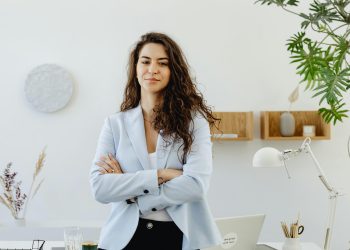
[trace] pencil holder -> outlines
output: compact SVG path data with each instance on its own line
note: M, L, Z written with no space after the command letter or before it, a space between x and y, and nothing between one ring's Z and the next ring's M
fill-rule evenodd
M298 238L285 238L285 241L283 245L282 250L301 250L302 248L301 249L300 239Z

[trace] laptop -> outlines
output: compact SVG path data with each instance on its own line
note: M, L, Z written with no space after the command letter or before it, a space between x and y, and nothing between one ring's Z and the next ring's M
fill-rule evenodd
M258 240L261 229L265 218L265 214L257 214L259 215L254 215L235 217L224 218L216 219L216 223L223 238L222 244L214 247L208 248L205 250L221 250L225 249L234 250L252 250L256 249L256 244Z

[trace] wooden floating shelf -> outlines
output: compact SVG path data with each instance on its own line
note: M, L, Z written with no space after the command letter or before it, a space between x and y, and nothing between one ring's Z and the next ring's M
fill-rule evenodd
M309 138L313 140L330 140L330 124L327 124L318 113L318 111L291 111L295 119L295 132L294 136L282 136L280 133L280 116L284 111L261 111L261 138L267 140L302 140L306 138L303 134L303 125L314 125L316 130L315 132L315 136Z
M253 139L253 112L213 112L214 116L221 119L219 126L219 131L215 127L211 128L212 141L245 141Z

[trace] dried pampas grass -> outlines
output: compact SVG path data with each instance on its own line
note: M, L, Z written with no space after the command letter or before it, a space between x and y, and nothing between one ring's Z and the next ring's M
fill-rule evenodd
M37 185L37 178L44 166L46 155L45 151L46 146L39 155L39 157L35 165L35 167L32 181L28 195L25 194L20 187L22 182L20 181L16 181L15 178L17 176L17 172L12 172L11 169L12 163L8 163L4 171L2 177L0 174L0 186L3 190L2 195L0 192L0 203L4 204L10 211L12 215L15 219L19 219L19 214L23 209L23 215L20 217L24 218L27 210L29 201L36 195L44 180L45 179L41 179ZM33 196L32 194L33 188L34 189Z

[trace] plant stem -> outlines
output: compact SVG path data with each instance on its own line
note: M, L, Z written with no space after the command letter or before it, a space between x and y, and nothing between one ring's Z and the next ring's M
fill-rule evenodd
M330 1L333 6L339 14L342 18L343 17L344 20L342 21L346 21L346 13L343 8L342 10L337 8L337 7L334 3L333 1Z
M331 28L330 26L327 22L326 24L329 30L332 30L332 26Z
M315 29L313 24L310 25L310 26L312 30L318 33L330 34L329 33L328 31L323 31L319 29L317 30Z
M281 6L282 9L288 12L298 16L300 17L300 14L299 14L288 9L283 6Z
M14 209L10 203L5 200L7 199L4 199L0 194L0 202L4 204L7 208L9 208L10 211L14 218L17 218L17 215Z
M334 34L334 32L342 27L346 26L347 25L349 24L344 24L342 25L341 25L336 28L332 30L328 31L328 35L323 38L319 44L322 44L325 40L327 38L330 36L334 37L333 36L333 35L337 36L338 35Z
M334 44L322 43L322 45L332 46L333 47L337 46L337 44Z
M23 216L24 219L26 214L26 213L28 205L28 204L30 200L31 195L35 180L35 176L36 177L34 174L33 178L30 188L27 198L24 205Z
M350 26L348 26L346 31L342 37L344 38L344 39L348 37L350 32Z
M345 64L346 62L348 69L350 67L349 63L345 57Z

